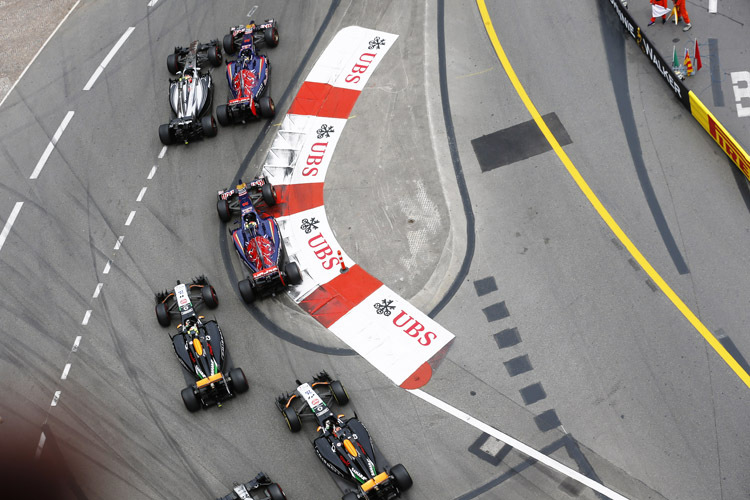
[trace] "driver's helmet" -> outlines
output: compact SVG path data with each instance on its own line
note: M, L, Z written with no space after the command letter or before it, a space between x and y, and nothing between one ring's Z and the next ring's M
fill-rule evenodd
M246 58L251 59L253 56L253 52L252 48L248 47L241 49L239 54L240 58Z
M245 216L244 223L244 229L248 231L257 229L257 221L255 216L256 215L252 213Z

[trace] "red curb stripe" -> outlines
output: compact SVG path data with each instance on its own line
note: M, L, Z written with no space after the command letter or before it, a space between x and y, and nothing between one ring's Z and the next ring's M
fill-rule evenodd
M345 119L349 117L352 109L362 91L337 87L327 84L304 81L287 114L306 115Z
M362 269L359 265L355 264L346 271L327 283L319 287L299 303L299 306L327 328L333 324L382 286L381 282Z
M323 194L324 183L307 183L303 184L275 185L277 201L276 205L265 211L275 217L287 216L310 209L319 207L324 205Z

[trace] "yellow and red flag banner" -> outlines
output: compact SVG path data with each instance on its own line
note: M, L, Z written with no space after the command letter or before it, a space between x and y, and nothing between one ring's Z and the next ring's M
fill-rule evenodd
M692 64L691 59L689 55L689 51L686 47L684 62L685 67L686 66L687 71L687 75L689 76L694 73L693 72Z

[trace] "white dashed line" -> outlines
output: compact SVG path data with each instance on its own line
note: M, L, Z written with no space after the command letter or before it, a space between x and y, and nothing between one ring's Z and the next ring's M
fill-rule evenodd
M92 310L87 310L82 321L82 324L83 326L87 325L92 313Z
M103 286L103 283L99 282L101 283L98 283L92 297L94 299L96 299L99 295Z
M137 202L141 202L146 192L147 188L147 187L144 186L141 190L136 200Z
M151 180L154 176L157 170L157 166L155 165L154 165L151 170L147 178L149 180Z
M716 0L709 0L708 3L708 12L711 13L717 13L717 5L718 1Z
M91 89L95 82L117 52L122 46L135 29L135 27L129 27L121 37L95 71L83 89L85 92Z
M82 336L78 335L80 336L77 336L72 347L71 352L77 352Z
M504 433L476 419L439 399L420 390L416 389L408 391L421 399L463 421L483 432L511 446L522 453L565 475L614 500L627 500L625 497L597 482L568 467Z
M254 5L247 14L247 17L252 17L253 13L254 14L258 7L258 5Z
M36 450L35 457L38 460L42 452L44 445L46 441L46 436L44 432L42 432L40 436L40 439Z
M148 4L147 3L147 7L152 7L156 5L156 2L157 4L159 0L150 0Z
M59 390L55 392L52 400L50 406L53 407L57 406L57 404L59 400L61 395L61 390L60 392Z
M17 202L12 210L0 235L0 248L1 250L8 236L22 206L23 206L23 202Z
M61 123L41 157L38 162L29 179L37 179L59 139L75 113L74 111L68 111L68 112Z
M158 156L159 159L162 159L165 155L167 151L167 146L163 146L163 147L160 152Z
M125 226L129 226L131 223L136 213L136 211L134 210L132 211L131 211L125 223Z
M113 249L115 251L119 250L120 247L124 238L124 234L123 236L119 236Z
M111 261L108 261L105 266L103 270L103 274L108 274L110 270L111 266Z
M61 376L61 380L65 380L67 377L71 367L71 363L67 363L65 366Z

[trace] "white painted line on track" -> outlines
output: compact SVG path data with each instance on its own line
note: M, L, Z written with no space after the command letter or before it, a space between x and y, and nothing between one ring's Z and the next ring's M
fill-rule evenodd
M151 170L147 178L149 180L151 180L154 176L155 175L157 170L157 167L158 166L154 165Z
M709 0L708 5L708 12L711 13L717 13L717 6L718 0Z
M108 274L110 270L111 266L111 261L108 261L105 266L103 270L103 274Z
M131 211L125 223L125 226L129 226L131 224L136 212L134 209L133 211Z
M115 251L119 250L120 247L124 238L124 234L123 236L119 236L113 249Z
M61 380L65 380L67 377L71 367L71 363L66 363L66 364L63 371L61 376Z
M61 395L61 390L60 392L59 390L55 392L52 400L50 406L53 407L57 406L57 404L59 400Z
M44 432L42 432L40 436L40 439L36 450L35 457L38 460L42 452L44 445L46 441L46 436Z
M61 123L41 157L30 177L30 179L37 179L59 139L75 113L74 111L68 111L68 112Z
M162 159L165 155L167 151L167 146L163 146L163 147L160 152L158 156L159 159Z
M78 0L71 8L57 26L48 37L33 57L13 84L4 97L0 101L0 107L12 92L18 83L40 54L55 34L77 6L81 0Z
M92 310L87 310L82 321L82 325L85 326L87 325L92 313Z
M147 188L147 187L144 186L141 190L136 200L137 202L141 202L146 192Z
M122 46L135 29L135 27L129 27L110 51L95 71L83 89L85 91L90 90L100 75L117 52Z
M99 282L101 283L98 283L92 297L94 299L96 299L99 295L103 286L103 283Z
M82 336L78 335L80 336L77 336L72 347L71 352L77 352L79 346L82 338Z
M11 212L0 234L0 250L1 250L8 236L22 206L23 206L23 202L17 202Z
M156 5L156 2L157 4L159 0L150 0L148 4L147 3L147 7L152 7Z
M253 13L254 14L258 7L258 5L254 5L249 11L247 14L247 17L252 17Z
M627 498L597 482L545 455L525 444L474 418L462 411L419 389L408 391L428 403L465 422L479 430L511 446L522 453L565 475L606 496L613 500L627 500Z

